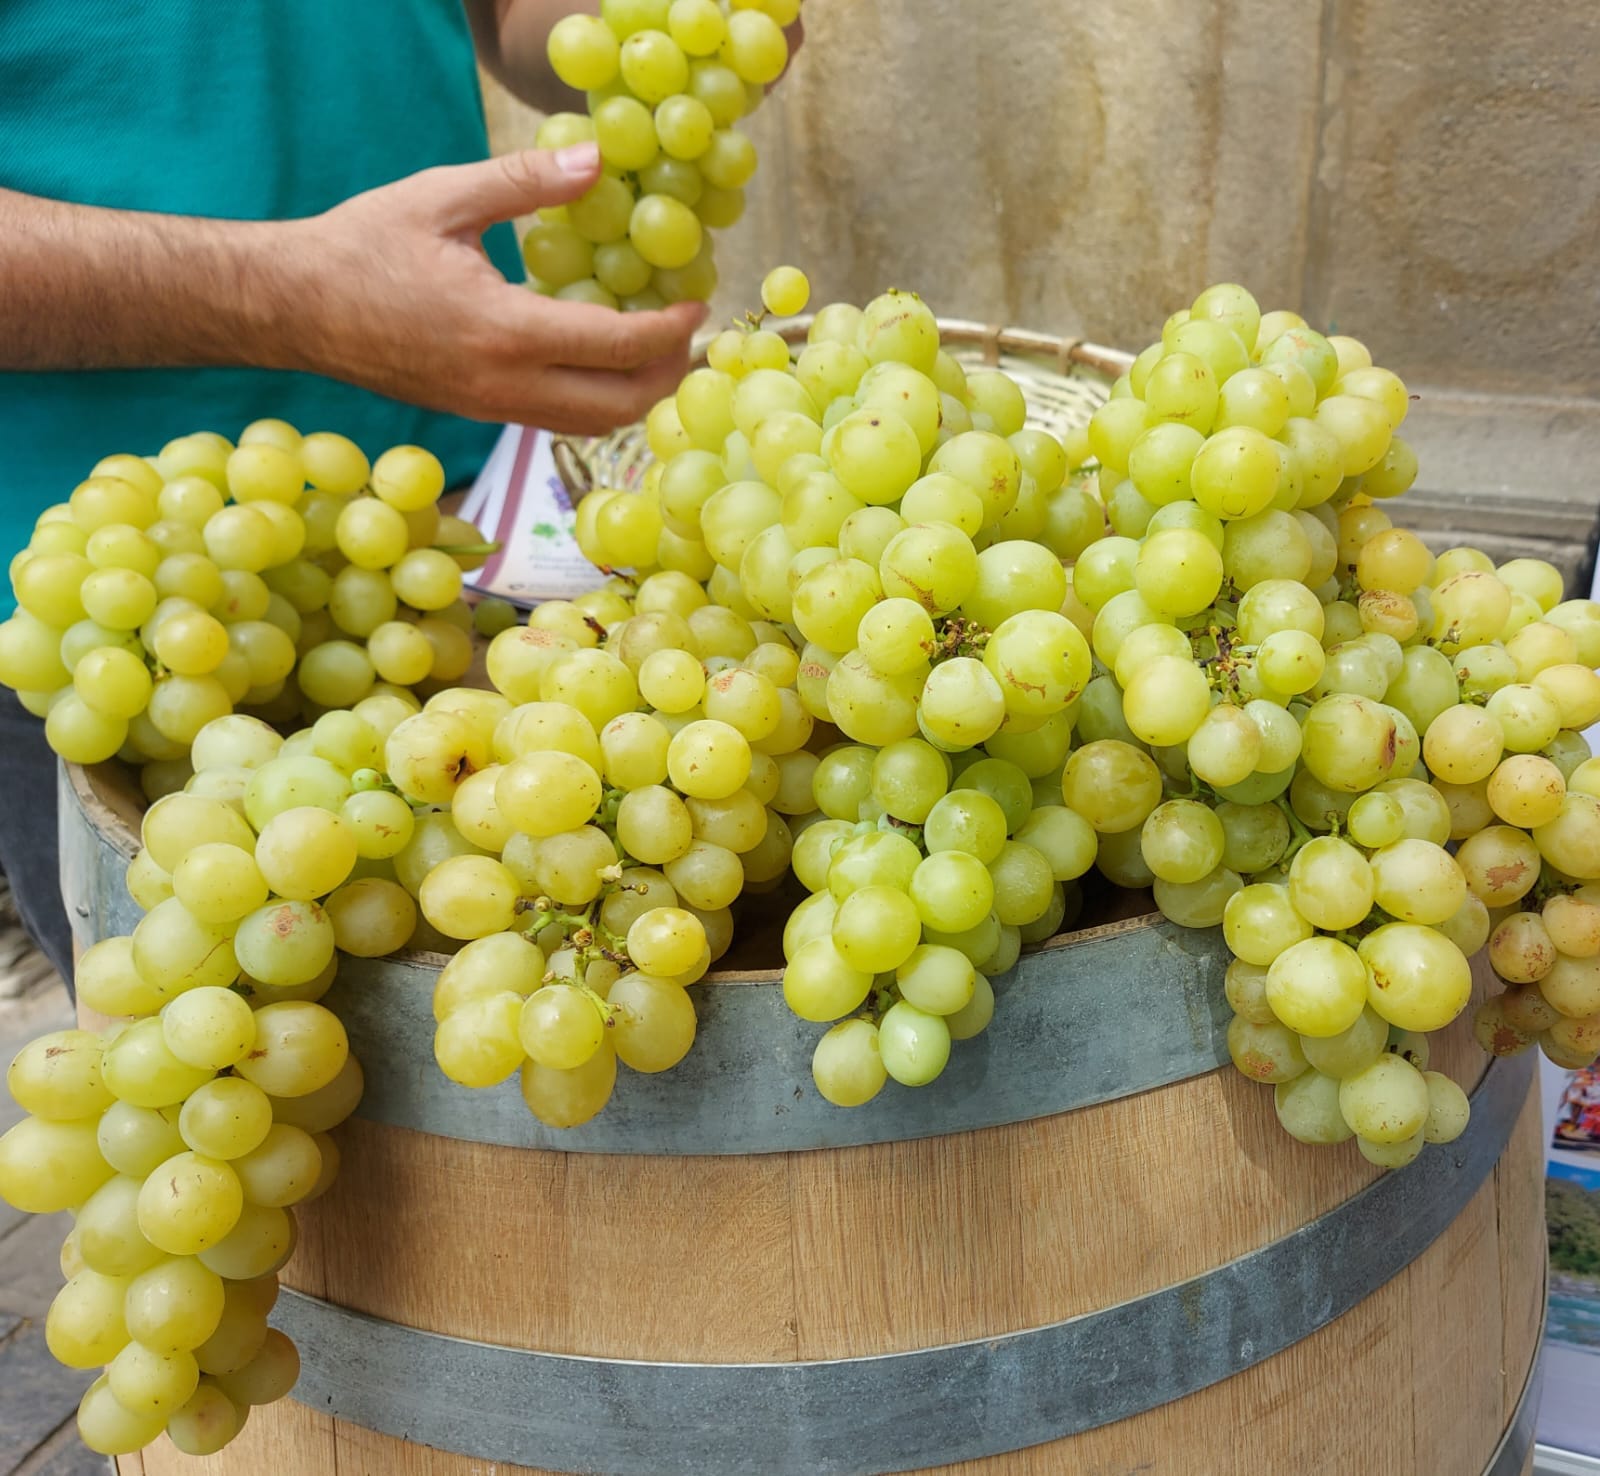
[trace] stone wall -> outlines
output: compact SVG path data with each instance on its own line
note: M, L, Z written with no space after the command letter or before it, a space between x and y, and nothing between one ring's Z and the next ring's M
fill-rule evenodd
M1241 279L1263 298L1370 339L1380 358L1420 382L1504 394L1600 397L1600 5L1590 0L913 0L807 0L808 43L783 86L750 125L764 156L746 221L724 238L720 308L748 306L764 268L787 259L808 269L822 297L864 297L890 283L919 289L941 312L1138 345L1209 280Z

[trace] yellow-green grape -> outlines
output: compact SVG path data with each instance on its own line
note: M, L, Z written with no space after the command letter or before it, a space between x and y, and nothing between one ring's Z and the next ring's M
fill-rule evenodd
M255 861L272 891L290 900L306 901L327 894L346 879L357 858L356 839L341 817L317 806L301 806L276 814L262 829L255 846Z
M620 46L619 65L622 79L630 91L645 103L652 106L682 91L689 82L688 60L682 50L666 31L649 28L633 32Z
M268 886L250 852L226 842L209 842L195 847L182 859L172 876L173 892L189 913L204 925L223 925L233 922L264 904L268 895Z
M1336 1035L1325 1037L1302 1036L1300 1043L1307 1060L1315 1070L1325 1075L1341 1079L1365 1068L1378 1058L1387 1047L1389 1035L1388 1023L1368 1006L1351 1026Z
M1465 1009L1472 990L1472 970L1461 950L1440 932L1408 922L1388 922L1364 937L1358 951L1369 972L1368 993L1372 1007L1391 1024L1415 1031L1442 1029Z
M1430 1071L1424 1073L1429 1102L1428 1116L1423 1128L1425 1140L1431 1143L1446 1143L1456 1140L1465 1129L1470 1115L1470 1106L1465 1092L1453 1081L1442 1073Z
M219 1071L235 1064L250 1051L255 1039L255 1020L247 1001L227 988L205 987L185 992L166 1007L161 1016L162 1034L167 1049L183 1064L208 1071Z
M243 918L234 937L238 966L253 979L267 986L281 987L304 985L318 978L332 961L336 941L333 926L324 909L314 902L275 902Z
M810 299L810 283L803 272L793 267L781 266L774 269L764 278L761 289L762 301L767 310L781 317L796 316L804 311Z
M246 1367L260 1352L265 1345L269 1329L259 1297L248 1280L224 1280L223 1306L212 1332L192 1350L202 1373L214 1376L238 1372Z
M629 927L626 937L626 950L636 967L646 973L664 977L672 977L686 972L694 966L706 946L705 929L696 916L680 908L652 908L635 919Z
M288 1124L273 1124L257 1146L232 1162L247 1200L251 1204L282 1208L308 1198L317 1185L322 1173L322 1156L316 1139L304 1130Z
M191 1094L180 1109L178 1125L184 1144L193 1151L220 1160L234 1160L250 1152L261 1143L271 1128L273 1120L271 1100L258 1087L237 1077L226 1076L207 1083Z
M92 1270L83 1270L69 1280L53 1298L45 1322L46 1343L53 1357L70 1368L89 1368L109 1362L129 1342L129 1332L124 1315L124 1298L132 1283L127 1276L108 1276Z
M165 1418L184 1405L198 1387L199 1370L192 1353L186 1351L158 1352L136 1342L130 1342L119 1351L106 1370L107 1382L117 1404L132 1415L155 1415Z
M539 1065L558 1071L574 1070L590 1060L605 1043L605 1018L590 993L575 986L557 983L538 988L528 995L519 1017L519 1038L528 1057Z
M410 806L398 795L386 790L372 790L352 794L343 802L339 813L354 836L358 855L369 860L388 859L398 855L410 841L415 829L415 819Z
M403 948L415 929L417 918L416 904L402 886L386 879L369 877L349 882L327 897L325 910L332 923L337 947L347 953L361 957L381 957Z
M1280 1123L1291 1136L1302 1142L1314 1144L1336 1144L1352 1137L1352 1131L1344 1119L1339 1104L1339 1080L1312 1069L1274 1087L1274 1105Z
M616 35L604 21L591 15L576 14L562 18L549 32L547 48L552 69L563 83L577 91L591 91L606 87L614 81L618 74L619 47Z
M91 651L77 662L72 674L74 690L84 703L104 718L128 720L146 708L153 687L151 676L143 661L132 652L116 647L101 647Z
M1278 1019L1301 1036L1330 1037L1346 1032L1360 1017L1367 1004L1368 985L1365 964L1353 949L1334 938L1314 937L1289 946L1271 962L1266 983L1266 997Z
M792 952L783 976L784 998L790 1009L802 1019L823 1022L836 1020L860 1007L872 988L872 975L848 964L833 940L830 935L813 938Z
M456 856L439 863L423 881L418 898L424 917L446 936L471 940L504 931L512 925L521 892L515 876L495 858L482 856Z
M194 1394L181 1408L173 1413L166 1426L166 1433L178 1449L191 1456L203 1456L217 1453L237 1435L243 1423L243 1411L210 1380L202 1379Z
M138 1202L139 1228L148 1240L173 1256L191 1256L222 1240L237 1223L244 1202L237 1177L226 1163L191 1151L174 1156L151 1172L140 1192Z
M445 486L445 469L434 454L419 447L391 447L372 463L371 482L374 492L386 503L402 512L412 512L437 501Z
M338 1077L349 1056L348 1039L341 1021L330 1011L312 1002L292 1001L267 1005L255 1012L257 1035L254 1050L233 1069L276 1099L304 1096L328 1085Z
M813 1053L812 1074L819 1093L835 1106L860 1106L875 1097L888 1079L879 1046L878 1027L868 1020L854 1019L840 1022L822 1036Z
M354 1110L364 1090L364 1080L358 1062L350 1056L336 1077L324 1087L298 1098L273 1098L274 1120L301 1127L314 1134L327 1132L345 1120Z
M90 706L75 693L70 693L51 704L46 717L46 739L53 751L69 762L92 765L114 757L126 740L128 726L124 720L106 715Z
M315 489L339 496L349 496L361 490L367 481L369 469L366 457L355 444L344 436L328 432L316 432L303 437L300 448L300 460L307 479Z
M1307 1062L1296 1032L1279 1023L1258 1024L1236 1015L1228 1027L1227 1037L1230 1056L1237 1069L1252 1080L1274 1084L1291 1080L1307 1070Z
M166 1044L162 1020L148 1017L132 1024L120 1033L103 1054L101 1069L105 1085L121 1100L137 1106L156 1108L176 1105L214 1076L213 1068L193 1066L174 1055Z
M243 1368L215 1375L215 1386L236 1404L246 1406L272 1403L287 1396L298 1379L300 1367L299 1355L292 1340L275 1328L270 1327L260 1348Z
M226 1236L200 1253L201 1262L232 1283L273 1274L285 1263L293 1252L297 1232L294 1218L279 1207L246 1202L234 1226ZM206 1365L204 1349L199 1354L206 1372L216 1373L224 1370Z
M593 113L595 132L603 160L609 168L619 171L638 171L650 164L658 153L659 143L650 109L632 96L613 96L600 103ZM584 231L584 223L576 218L573 223Z
M462 570L449 555L436 549L425 548L408 551L389 572L395 593L407 606L424 611L441 610L452 604L460 595L462 584Z
M77 1428L84 1445L101 1455L132 1454L160 1436L167 1416L161 1411L131 1412L114 1396L107 1375L102 1375L89 1387L80 1400L77 1416Z
M1340 1086L1340 1108L1348 1124L1358 1136L1371 1142L1392 1145L1402 1144L1424 1130L1430 1111L1429 1089L1422 1073L1399 1056L1384 1054L1366 1068L1343 1079Z
M641 973L624 974L612 987L608 1001L614 1011L613 1042L618 1057L633 1069L642 1072L660 1072L677 1064L693 1044L696 1025L695 1011L686 991L676 983Z
M617 1054L609 1043L604 1045L583 1065L571 1070L557 1070L530 1059L522 1066L520 1084L525 1103L539 1121L551 1127L574 1127L590 1120L601 1111L609 1099L615 1085Z
M434 1039L434 1054L440 1068L450 1079L468 1087L489 1087L505 1080L524 1063L526 1055L519 1032L524 996L511 990L501 989L461 1000L440 1020Z
M944 1018L952 1040L964 1040L973 1038L982 1033L991 1022L995 1006L995 997L988 977L982 973L976 973L973 997L962 1009Z
M951 1045L950 1028L942 1016L923 1011L902 998L886 1011L878 1027L878 1048L883 1067L889 1076L906 1086L924 1086L940 1075L948 1062Z
M756 10L735 8L727 19L727 33L717 53L746 83L765 85L777 81L788 61L788 45L782 29L771 16Z
M159 801L146 811L141 827L141 838L158 866L170 873L193 847L210 842L224 842L249 850L254 847L254 836L244 818L231 806L220 801L183 794L175 794Z
M118 1175L105 1183L78 1208L73 1232L78 1254L83 1266L113 1277L131 1277L162 1261L165 1254L145 1238L137 1224L137 1202L142 1180L126 1175Z
M727 19L716 0L673 0L668 13L667 32L686 54L692 57L714 56L727 34Z
M6 1085L16 1103L33 1116L64 1122L92 1117L110 1105L115 1098L104 1082L101 1071L103 1048L98 1034L76 1029L49 1033L30 1042L14 1057L6 1075Z
M478 601L473 610L474 627L480 635L490 638L517 624L520 617L516 606L495 596Z
M703 239L703 226L694 212L680 201L669 196L656 194L643 196L633 209L629 225L629 239L642 258L656 268L679 268L689 266L700 250Z

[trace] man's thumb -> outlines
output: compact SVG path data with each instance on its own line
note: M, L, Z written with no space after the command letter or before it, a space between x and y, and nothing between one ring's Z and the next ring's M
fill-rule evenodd
M598 146L590 141L554 151L521 151L492 158L482 162L451 167L439 172L448 178L447 224L456 228L480 228L532 213L538 208L566 203L583 196L599 176L602 168Z

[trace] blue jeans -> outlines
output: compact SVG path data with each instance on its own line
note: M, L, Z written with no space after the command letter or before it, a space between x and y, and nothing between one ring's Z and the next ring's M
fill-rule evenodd
M11 690L0 686L0 867L10 884L12 896L24 927L72 990L72 936L60 888L56 793L56 758L45 741L43 721L24 710Z

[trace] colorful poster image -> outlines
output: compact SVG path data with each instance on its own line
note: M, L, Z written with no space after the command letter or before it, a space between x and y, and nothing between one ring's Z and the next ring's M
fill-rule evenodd
M1547 1161L1547 1203L1550 1241L1550 1295L1544 1359L1544 1391L1538 1430L1539 1443L1556 1451L1600 1458L1600 1067L1569 1073L1544 1062L1544 1093L1550 1145Z

